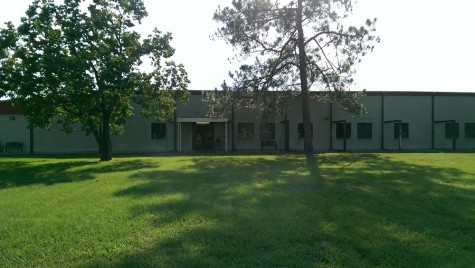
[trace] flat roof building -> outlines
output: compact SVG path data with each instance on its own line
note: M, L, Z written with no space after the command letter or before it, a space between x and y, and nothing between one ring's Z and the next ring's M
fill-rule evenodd
M340 109L336 103L323 103L314 98L310 100L313 145L316 151L337 150L418 150L444 149L475 150L475 93L389 92L369 92L361 99L368 112L359 118ZM220 151L270 150L299 151L303 150L303 130L301 106L298 98L291 100L290 109L284 114L280 114L261 120L256 111L251 109L237 110L221 118L206 118L207 106L202 100L203 91L191 91L189 104L178 104L176 117L166 121L158 121L142 117L138 112L127 120L124 135L112 136L112 147L114 152ZM30 129L21 109L11 107L7 101L0 101L0 152L53 153L98 152L98 147L94 138L78 131L69 134L62 132L60 126L54 124L49 131L38 128Z

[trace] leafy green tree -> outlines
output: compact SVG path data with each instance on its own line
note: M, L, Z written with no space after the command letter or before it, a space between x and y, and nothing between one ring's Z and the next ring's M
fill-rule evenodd
M48 128L54 121L62 124L64 131L73 131L74 126L79 125L86 134L94 136L98 144L101 161L107 161L112 159L111 135L123 133L123 126L127 118L133 114L133 104L139 105L142 115L161 119L172 118L177 100L188 101L187 86L189 82L185 68L168 59L175 53L170 44L172 37L170 33L163 34L156 29L144 39L133 29L147 14L144 4L141 0L92 0L89 5L86 0L65 0L63 4L56 5L53 0L35 0L28 9L18 28L14 28L10 22L0 33L0 76L3 82L0 86L13 103L23 108L31 125ZM153 66L149 71L144 71L143 64L145 60Z
M14 27L11 23L6 23L5 29L0 29L0 97L6 96L7 92L8 81L7 77L9 72L7 70L11 67L11 63L10 56L11 58L12 48L15 44L17 39Z
M230 75L233 81L233 86L224 85L224 91L216 94L210 94L207 99L212 112L223 112L228 108L239 104L258 107L263 103L263 107L276 108L288 98L288 94L275 94L275 91L298 92L301 97L304 128L304 149L306 153L313 153L309 105L310 90L323 91L322 98L329 100L337 100L343 108L358 114L364 112L364 107L357 101L360 94L347 92L353 81L352 76L355 72L354 66L367 52L372 51L375 43L379 42L379 38L374 35L376 19L368 20L362 27L345 26L348 17L352 12L353 4L352 0L301 0L293 1L271 0L233 0L230 7L219 8L214 15L214 19L222 24L216 35L232 45L240 57L245 63L235 72Z

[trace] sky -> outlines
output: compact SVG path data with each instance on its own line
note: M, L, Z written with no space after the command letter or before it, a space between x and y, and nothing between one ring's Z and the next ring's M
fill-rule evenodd
M382 40L375 48L373 52L362 58L362 62L356 67L355 84L351 90L386 91L475 92L475 33L472 28L475 24L475 0L359 0L354 9L354 21L363 24L366 18L378 18L377 33ZM170 1L144 0L149 15L138 29L146 36L155 27L164 32L171 32L173 36L172 46L176 49L174 61L184 64L191 81L189 89L196 90L210 90L218 87L227 77L228 72L233 70L237 67L236 63L230 63L228 59L234 55L232 48L221 40L212 40L211 38L219 25L212 20L213 14L219 5L225 6L230 4L231 0L176 0ZM11 20L17 25L32 0L5 1L0 10L0 24Z

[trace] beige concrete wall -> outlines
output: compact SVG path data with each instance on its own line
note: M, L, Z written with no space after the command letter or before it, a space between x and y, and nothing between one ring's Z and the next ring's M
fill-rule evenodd
M333 121L345 120L349 123L351 123L351 138L347 140L347 150L376 150L381 148L381 118L382 102L380 96L367 96L362 99L362 102L365 106L367 110L367 114L360 116L356 116L341 109L338 103L335 103L333 107ZM372 123L372 139L358 139L357 134L357 123ZM333 124L333 149L339 150L343 149L343 139L336 139L336 124Z
M122 135L112 136L112 142L113 150L116 152L165 152L174 150L174 127L173 120L165 121L159 121L141 116L137 108L135 114L128 120L124 126L124 132ZM151 129L152 123L166 123L166 136L161 139L152 139L151 134Z
M234 133L233 131L234 145L236 150L261 150L260 127L260 123L273 123L275 126L275 140L277 144L277 149L280 150L285 147L284 141L285 137L284 136L285 133L284 124L280 122L284 119L284 115L277 114L266 118L261 118L254 110L250 109L235 110L234 124ZM239 123L253 123L254 135L253 139L239 139Z
M217 151L224 151L226 146L226 142L225 144L227 138L229 138L229 127L228 128L227 134L228 136L226 136L226 123L213 123L214 125L214 134L215 148L213 148ZM229 151L231 147L228 139L228 149Z
M182 151L191 151L192 149L192 123L181 123L181 147Z
M151 139L151 124L159 121L142 117L136 109L136 114L129 119L124 126L124 133L120 135L113 135L111 138L113 152L164 152L174 150L173 129L173 123L167 122L167 133L165 138L161 139ZM80 131L80 126L76 126L74 132L68 134L61 130L61 126L53 124L50 130L44 130L39 128L35 128L34 139L35 137L35 144L34 148L36 153L61 153L84 152L98 152L98 145L93 135L86 136L86 133Z
M331 148L338 150L343 148L343 139L336 139L336 125L330 121L345 120L352 125L352 136L347 141L347 150L380 150L384 139L384 149L397 150L399 140L394 138L394 123L382 124L383 120L401 120L405 123L409 123L409 139L403 139L403 150L430 149L432 144L432 94L423 93L387 93L384 97L384 118L382 118L383 103L381 93L363 97L363 102L369 112L359 118L340 109L335 102L330 113L330 103L322 103L316 99L311 99L311 121L313 125L313 142L315 150L327 150ZM233 142L236 150L261 150L260 123L275 123L275 137L279 151L285 148L285 115L281 114L265 119L260 118L255 110L235 110L233 122L230 114L225 116L231 121L227 126L228 134L225 138L226 123L214 123L215 140L219 138L224 149L224 138L228 139L228 150L232 149ZM126 121L124 134L112 137L113 152L163 152L175 150L175 132L173 119L165 122L167 127L166 137L162 139L151 139L151 124L159 121L141 117L137 110L135 115ZM465 123L475 123L475 94L436 94L434 100L434 120L456 120L459 124L459 137L457 141L457 149L475 149L475 138L465 138L464 131ZM60 126L54 125L50 131L34 128L34 153L54 153L97 152L98 148L94 136L87 136L78 130L70 134L62 132ZM21 115L12 115L2 114L0 118L0 142L20 141L24 144L24 152L28 154L30 135L25 118ZM303 150L303 139L298 138L298 124L303 122L300 97L290 101L291 109L286 113L289 121L289 150ZM206 107L202 100L202 96L196 92L191 95L190 104L178 104L177 118L202 118L206 116ZM434 124L434 141L435 149L452 149L452 139L445 138L445 124ZM192 123L181 123L181 142L183 151L192 151ZM254 138L249 140L238 139L238 123L254 123ZM372 139L357 139L357 123L372 123ZM15 116L15 120L10 120L10 116Z
M310 99L310 120L313 126L313 136L312 140L315 150L328 150L330 147L329 143L330 139L329 132L330 124L329 120L330 112L330 105L327 103L323 103L316 99ZM290 150L295 150L299 151L304 149L304 141L302 138L298 138L298 124L303 123L303 119L301 105L301 98L299 97L290 102L291 108L287 113L289 122L289 144Z
M2 144L3 148L7 142L21 142L23 145L23 153L29 153L30 147L30 131L27 127L28 123L24 117L25 116L19 115L7 114L5 115L0 115L0 143Z
M34 153L63 153L86 152L98 152L98 146L94 137L92 136L87 136L82 132L80 131L80 127L76 127L74 132L70 133L67 133L61 130L61 125L53 124L49 130L45 130L40 128L34 128Z
M403 123L409 123L409 139L402 139L402 149L426 149L431 148L432 136L432 96L385 96L385 121L396 120L402 120ZM384 126L384 149L399 149L399 139L394 138L394 123L386 123Z
M195 91L190 94L190 96L189 103L185 104L183 104L179 102L177 106L177 117L180 118L204 118L206 117L207 109L208 109L206 103L202 101L203 97L199 91Z
M259 119L257 114L252 110L248 109L239 110L235 111L235 115L234 122L230 122L233 124L234 133L233 131L234 146L236 150L251 150L260 149L261 147L259 135L259 124L261 120ZM253 123L253 133L254 135L252 139L239 139L239 123Z
M459 137L457 140L457 148L462 149L475 149L475 139L465 138L464 128L465 123L475 123L475 96L463 95L465 96L436 96L434 100L435 108L435 120L455 120L459 125ZM449 149L452 148L452 139L445 138L445 126L444 122L439 124L435 124L435 148L445 148Z

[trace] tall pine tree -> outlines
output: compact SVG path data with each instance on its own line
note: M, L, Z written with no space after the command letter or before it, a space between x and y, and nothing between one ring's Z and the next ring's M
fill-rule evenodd
M269 0L233 0L231 6L218 9L214 15L214 19L223 25L217 30L217 36L223 39L234 47L245 62L254 61L250 64L244 64L230 76L234 83L230 86L224 85L224 92L209 95L208 100L211 112L224 112L231 107L248 106L279 109L279 105L286 105L284 100L288 98L288 94L274 94L282 97L272 97L267 93L276 91L295 92L300 93L304 128L304 149L306 153L313 153L309 100L311 90L324 91L323 97L338 101L343 108L357 114L364 112L364 108L358 101L359 94L347 93L353 82L352 76L355 72L354 66L365 54L373 49L379 38L374 35L376 19L368 20L362 27L345 26L345 20L352 13L353 0L303 0L291 1Z

